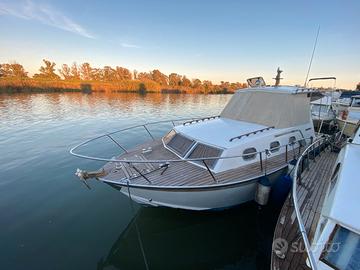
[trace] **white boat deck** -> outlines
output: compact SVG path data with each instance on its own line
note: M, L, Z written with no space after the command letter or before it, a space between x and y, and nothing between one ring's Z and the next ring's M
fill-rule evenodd
M265 166L268 174L269 174L287 166L287 162L299 155L300 149L295 147L293 150L290 146L288 152L272 157L265 161L265 157L263 157L263 169L259 161L237 168L217 173L212 172L212 176L205 167L201 167L189 162L171 162L166 170L163 168L159 168L160 163L152 163L150 162L133 164L135 168L128 164L112 162L108 163L103 167L108 174L100 179L106 182L119 183L124 184L129 176L131 185L153 186L164 187L188 187L211 186L233 183L257 178L265 174ZM133 150L117 157L118 159L135 160L181 160L177 156L165 148L160 140L158 140L140 146ZM144 154L142 149L147 148L151 145L152 151Z

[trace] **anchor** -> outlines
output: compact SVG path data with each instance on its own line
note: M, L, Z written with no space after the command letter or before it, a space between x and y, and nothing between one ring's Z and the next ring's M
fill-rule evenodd
M88 179L101 177L106 175L106 173L104 169L99 170L95 171L92 171L88 172L84 170L82 170L78 168L75 173L75 175L79 177L80 181L89 189L91 189L90 185L87 182Z

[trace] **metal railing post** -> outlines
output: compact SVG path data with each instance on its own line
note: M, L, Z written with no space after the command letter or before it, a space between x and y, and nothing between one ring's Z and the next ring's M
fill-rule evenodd
M108 137L119 147L124 151L126 152L124 153L128 153L128 151L115 140L111 135L107 135L107 137Z
M209 173L215 182L218 183L218 182L213 174L206 163L204 159L202 161Z
M139 172L139 175L143 177L145 180L151 184L151 182L145 175L141 173L141 171L134 166L131 162L128 162L129 166L131 166L138 174Z
M261 171L263 171L263 167L262 158L262 152L259 153L260 159L260 165Z
M146 126L147 125L143 125L143 126L148 133L154 142L155 139Z

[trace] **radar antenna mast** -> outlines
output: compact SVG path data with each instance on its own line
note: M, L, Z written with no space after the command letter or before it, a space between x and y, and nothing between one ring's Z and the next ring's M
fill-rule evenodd
M277 74L275 78L272 79L275 79L275 86L279 86L280 84L280 80L284 78L281 78L281 73L284 71L280 70L280 67L278 67L277 72Z

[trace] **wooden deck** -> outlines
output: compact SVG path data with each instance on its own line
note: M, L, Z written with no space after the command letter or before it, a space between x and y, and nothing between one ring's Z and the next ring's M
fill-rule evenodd
M238 168L225 171L226 172L213 173L214 178L204 167L200 167L189 162L170 162L168 169L159 168L159 163L142 163L134 164L136 168L123 163L107 163L104 167L107 174L103 179L114 181L120 181L130 176L130 183L144 185L169 186L197 186L212 185L230 183L235 181L244 180L260 177L264 174L265 167L268 173L279 170L287 165L287 158L289 162L294 156L298 156L300 152L298 147L292 150L290 146L286 157L285 153L277 155L267 159L265 166L265 158L263 154L263 168L261 168L259 161ZM158 140L147 144L142 145L130 152L119 156L118 159L137 160L180 160L177 156L163 147L162 142ZM152 151L144 154L142 149L146 149L151 146ZM139 172L144 175L147 179L141 176Z
M301 176L301 183L297 187L297 193L300 211L307 233L310 243L312 242L319 219L325 195L330 179L333 167L337 157L337 153L331 152L329 148L322 152L320 156L316 157L315 162L310 160L309 170L305 169ZM291 195L290 194L283 206L277 222L274 234L274 246L278 238L286 240L288 245L287 251L284 253L286 258L280 259L272 250L271 261L271 270L294 269L310 269L306 264L306 260L307 256L305 251L305 247L299 229L293 204ZM298 247L302 252L296 252L296 247Z

